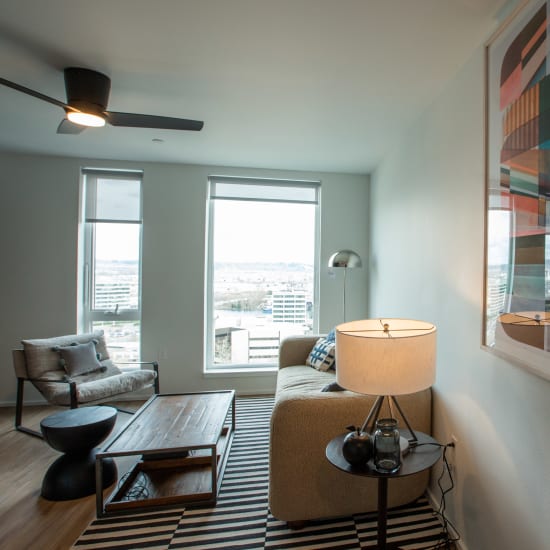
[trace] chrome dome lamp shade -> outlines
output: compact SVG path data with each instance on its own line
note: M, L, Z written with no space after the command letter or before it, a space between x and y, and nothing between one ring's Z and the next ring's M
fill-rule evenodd
M362 262L360 256L352 250L343 250L335 253L330 256L328 263L328 267L354 268L358 268L362 267Z

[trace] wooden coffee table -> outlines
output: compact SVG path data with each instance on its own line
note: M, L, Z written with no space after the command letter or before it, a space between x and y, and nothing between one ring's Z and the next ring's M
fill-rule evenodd
M154 507L178 505L194 506L215 504L235 430L235 391L227 391L154 395L136 412L128 423L96 453L96 505L98 517L121 512L138 511ZM122 477L116 490L104 501L102 486L103 468L101 459L135 455L139 457L132 469ZM230 408L232 412L231 422L226 422Z

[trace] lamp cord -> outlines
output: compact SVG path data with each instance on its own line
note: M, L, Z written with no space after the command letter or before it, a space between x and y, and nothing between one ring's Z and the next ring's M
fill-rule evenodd
M450 466L446 456L447 448L455 446L454 442L445 444L433 443L419 443L416 447L427 445L433 445L444 448L442 458L443 464L441 473L438 478L437 483L441 493L441 498L438 510L433 511L433 515L438 517L442 524L442 531L439 540L432 546L426 548L425 550L439 550L443 549L448 550L455 548L453 544L461 539L460 535L452 522L445 516L446 507L446 503L445 499L446 495L454 489L455 485ZM450 483L449 487L443 488L443 480L447 476ZM457 536L453 537L449 530L449 525Z

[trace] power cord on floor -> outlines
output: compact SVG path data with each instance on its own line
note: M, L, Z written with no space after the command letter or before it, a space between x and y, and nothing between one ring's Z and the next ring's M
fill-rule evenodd
M438 509L432 513L438 517L442 525L442 530L440 538L434 545L427 548L424 550L450 550L457 541L461 538L455 526L445 515L446 507L446 495L454 489L455 484L451 469L446 455L448 448L455 448L455 442L445 444L433 443L422 443L417 445L417 447L425 445L434 445L443 448L442 461L442 470L437 482L439 488L441 492L441 499ZM450 483L449 487L444 488L443 481L446 475ZM450 526L457 536L453 537L449 529Z
M121 500L139 500L148 499L149 493L147 486L147 479L141 471L137 476L136 479L129 490L122 496ZM124 484L132 472L130 471L121 477L117 486L117 489L120 489Z

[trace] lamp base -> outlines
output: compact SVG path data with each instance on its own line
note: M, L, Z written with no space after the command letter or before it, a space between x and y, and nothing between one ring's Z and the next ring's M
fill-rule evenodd
M416 446L418 440L414 431L400 406L395 396L382 396L378 396L360 430L372 434L374 431L374 427L379 415L384 399L387 397L390 405L390 411L392 401L398 410L410 434L410 438L408 440L402 437L399 439L404 439L408 444L408 448ZM408 449L405 453L408 453Z

